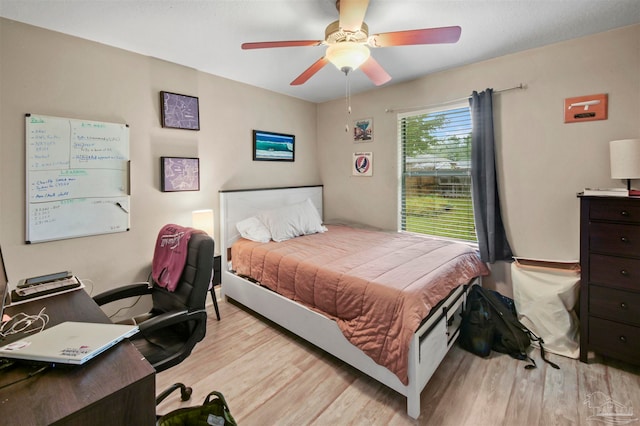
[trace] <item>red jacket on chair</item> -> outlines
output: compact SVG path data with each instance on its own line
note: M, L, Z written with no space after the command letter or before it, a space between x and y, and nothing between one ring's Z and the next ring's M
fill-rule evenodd
M193 233L203 233L203 231L174 224L169 224L164 226L158 234L152 265L152 278L157 284L171 292L175 291L176 287L181 275L186 261L188 242Z

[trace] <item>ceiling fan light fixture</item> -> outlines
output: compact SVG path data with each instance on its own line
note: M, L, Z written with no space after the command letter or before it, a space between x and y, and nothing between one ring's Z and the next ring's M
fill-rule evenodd
M370 51L368 47L361 43L351 42L342 42L329 45L326 52L326 58L340 70L346 73L356 69L362 65L370 56Z
M348 77L351 71L360 68L367 77L377 86L387 83L392 78L375 59L371 57L369 48L450 43L454 43L459 40L461 33L461 27L455 26L398 31L379 33L369 36L369 29L364 19L370 0L334 0L339 14L339 19L330 23L325 29L325 40L300 40L253 42L241 44L242 49L253 49L310 46L317 46L322 45L327 47L325 54L289 84L297 86L305 83L329 62L333 64Z

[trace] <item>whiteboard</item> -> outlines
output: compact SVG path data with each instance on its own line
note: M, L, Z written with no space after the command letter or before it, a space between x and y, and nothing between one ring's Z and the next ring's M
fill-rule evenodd
M108 233L129 231L130 226L129 159L129 127L125 124L111 123L28 114L25 118L26 124L26 243L32 243Z

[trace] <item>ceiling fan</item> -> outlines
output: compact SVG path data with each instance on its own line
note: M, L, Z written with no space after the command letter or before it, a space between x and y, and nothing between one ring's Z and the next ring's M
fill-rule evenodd
M368 26L363 20L370 0L336 0L336 7L339 12L339 20L331 23L326 27L324 40L306 40L251 42L242 44L242 49L253 49L283 47L318 46L323 45L328 46L324 55L289 84L294 85L302 85L329 62L333 64L346 75L359 67L375 85L382 85L392 78L370 54L370 48L410 45L454 43L460 39L461 27L457 26L410 30L375 34L370 36Z

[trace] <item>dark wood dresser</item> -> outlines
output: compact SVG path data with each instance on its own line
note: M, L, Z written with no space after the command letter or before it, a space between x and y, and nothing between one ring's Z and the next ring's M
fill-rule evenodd
M640 197L605 197L581 195L580 250L581 275L580 318L580 361L587 362L589 350L600 354L631 363L640 364Z

